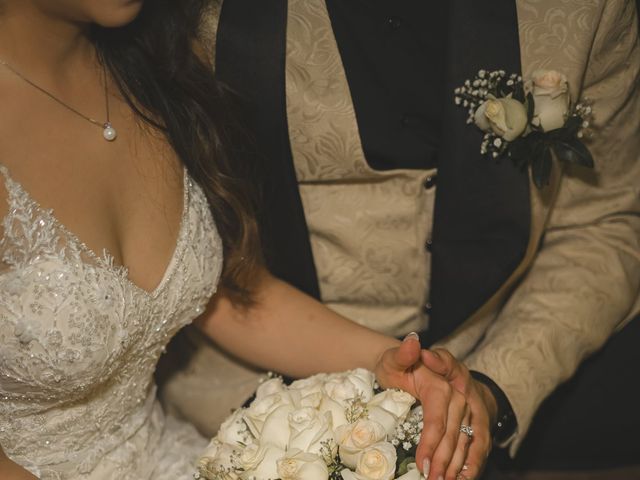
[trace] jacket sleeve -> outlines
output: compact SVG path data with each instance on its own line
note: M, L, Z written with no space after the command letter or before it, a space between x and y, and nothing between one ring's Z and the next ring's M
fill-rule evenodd
M634 0L603 0L591 44L585 46L586 65L581 95L593 103L592 138L588 144L596 164L594 171L578 168L566 168L540 249L528 272L509 298L481 341L464 361L468 367L486 374L501 387L511 402L518 421L518 431L511 444L511 453L515 453L541 403L558 385L572 376L583 359L600 348L615 331L621 328L640 311L640 128L640 50L636 9ZM562 71L564 66L551 64L544 67Z

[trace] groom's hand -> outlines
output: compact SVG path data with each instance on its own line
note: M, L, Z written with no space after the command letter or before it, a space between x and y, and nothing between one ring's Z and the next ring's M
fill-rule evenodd
M469 424L470 415L464 395L451 386L448 380L443 376L424 366L421 361L421 347L416 334L409 334L399 347L390 349L384 352L376 367L376 377L383 388L399 388L411 394L423 404L423 431L416 454L416 463L426 476L435 480L445 476L450 471L455 471L453 478L460 472L464 464L468 439L465 435L460 433L460 424Z
M473 379L465 366L461 363L449 352L443 349L435 349L431 350L422 350L421 355L422 361L430 370L445 377L455 390L464 395L471 412L471 426L473 430L473 438L469 446L467 457L465 463L465 470L461 473L462 477L469 480L478 478L484 466L492 446L490 427L495 421L497 407L495 399L487 387ZM455 478L455 472L451 478Z

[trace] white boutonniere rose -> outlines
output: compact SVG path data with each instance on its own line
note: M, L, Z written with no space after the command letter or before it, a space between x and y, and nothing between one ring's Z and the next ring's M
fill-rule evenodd
M537 70L532 74L531 79L524 84L525 93L532 93L535 104L533 123L541 127L543 131L547 132L561 128L565 125L570 107L570 99L568 83L567 79L565 75L553 70Z
M507 141L512 141L523 134L527 126L527 113L524 104L512 98L499 98L491 97L480 106L475 113L474 119L477 126L482 130L486 132L492 132Z

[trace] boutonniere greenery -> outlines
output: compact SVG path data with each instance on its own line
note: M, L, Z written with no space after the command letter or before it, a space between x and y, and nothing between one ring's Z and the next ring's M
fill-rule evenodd
M508 158L523 168L530 166L534 183L539 189L548 184L552 165L552 151L560 161L592 168L594 164L592 156L583 140L591 134L589 130L592 107L587 101L572 106L566 76L556 71L538 70L527 80L516 74L508 74L504 71L492 71L480 70L474 79L465 81L464 85L455 89L455 103L469 111L467 123L474 124L485 133L480 149L482 154L497 160Z

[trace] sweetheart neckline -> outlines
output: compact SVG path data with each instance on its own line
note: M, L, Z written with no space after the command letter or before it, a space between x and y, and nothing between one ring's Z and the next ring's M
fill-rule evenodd
M107 248L102 248L102 255L100 255L79 238L77 234L72 231L62 222L56 216L53 208L45 208L36 200L32 196L25 187L11 176L8 167L0 163L0 171L4 176L7 183L11 183L18 190L23 193L31 205L49 218L54 225L58 228L84 253L94 261L97 266L113 273L122 279L135 290L141 293L149 299L156 299L162 292L173 275L185 248L184 235L186 234L187 218L189 214L190 192L191 181L186 168L183 168L183 181L182 210L176 243L163 274L161 278L152 290L147 290L130 279L128 267L115 263L115 258ZM4 221L10 213L9 211L0 221ZM11 196L11 192L7 187L7 193ZM84 264L89 263L80 259Z

